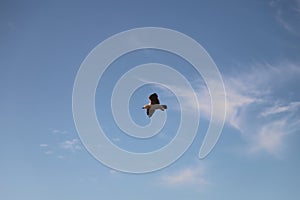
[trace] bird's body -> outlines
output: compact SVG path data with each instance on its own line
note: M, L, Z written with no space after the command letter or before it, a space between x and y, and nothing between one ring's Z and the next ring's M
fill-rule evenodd
M147 109L147 114L149 118L154 114L155 110L159 109L163 111L168 108L167 107L166 105L160 105L159 98L158 100L158 95L155 93L154 93L149 96L150 102L150 103L144 106L143 109Z

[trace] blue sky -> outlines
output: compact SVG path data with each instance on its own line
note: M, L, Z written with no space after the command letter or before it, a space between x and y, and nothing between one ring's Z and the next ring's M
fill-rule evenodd
M0 198L9 200L26 199L127 199L204 199L208 200L223 199L299 199L300 169L300 97L298 92L300 69L300 0L234 1L163 1L48 1L4 1L0 1L0 87L1 91L0 106L1 135L0 146ZM80 140L74 124L72 112L72 91L76 75L82 62L92 49L110 36L129 29L148 26L168 28L179 31L191 37L203 46L213 59L220 71L224 81L227 97L227 117L221 137L212 152L204 160L199 160L197 155L210 119L209 96L201 77L197 76L189 64L165 52L153 51L139 51L131 53L115 61L106 73L97 89L96 100L97 115L109 137L114 143L125 149L138 152L153 150L165 145L174 135L174 131L180 119L174 94L167 90L152 84L139 88L133 95L128 105L134 121L141 125L148 124L144 111L139 108L148 102L147 96L154 91L159 93L161 101L173 108L168 110L168 120L161 136L141 141L123 135L114 122L109 108L111 91L114 84L121 75L136 65L151 62L163 63L173 67L186 76L197 91L201 115L200 127L195 141L182 157L170 166L155 172L137 175L118 172L103 165L88 152ZM189 98L192 93L186 92L182 96Z

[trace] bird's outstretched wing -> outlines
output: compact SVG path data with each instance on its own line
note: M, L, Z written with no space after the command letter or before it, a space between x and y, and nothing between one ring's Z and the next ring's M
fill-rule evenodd
M151 108L147 109L147 114L149 118L152 117L153 113L154 115L155 109L153 107L149 107Z
M154 93L149 96L150 104L151 105L156 104L160 104L158 97L159 96L155 93Z

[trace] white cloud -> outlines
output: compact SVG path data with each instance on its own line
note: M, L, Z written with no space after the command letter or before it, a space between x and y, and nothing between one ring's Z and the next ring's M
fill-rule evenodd
M80 144L80 141L77 139L71 139L73 140L68 140L62 143L61 146L64 149L69 150L73 152L75 152L77 150L81 150L82 148Z
M53 128L52 133L67 134L69 132L65 130L63 130L54 129Z
M54 154L54 151L53 150L49 150L49 145L44 143L43 143L39 145L42 149L44 152L44 154L49 155Z
M291 80L297 81L300 74L300 70L297 65L286 63L285 65L273 66L269 64L262 64L254 65L251 70L240 74L240 75L233 78L226 77L227 83L226 87L228 100L227 115L228 122L240 131L243 135L244 139L250 143L250 152L266 152L272 155L279 155L285 144L285 139L289 134L294 132L299 129L300 120L297 116L297 112L299 112L300 102L296 101L291 101L281 94L287 91L291 92L296 87L289 82ZM280 92L278 88L282 88Z
M38 146L43 147L48 147L48 144L41 144Z
M50 151L46 151L45 154L48 155L53 154L55 152L48 150Z
M207 184L207 180L204 177L204 168L199 166L195 166L197 167L192 167L186 168L172 174L166 175L163 176L162 179L163 184L167 186L171 186L195 185L202 186Z
M295 29L295 27L282 16L282 12L280 9L277 13L276 19L283 28L289 32L295 34L295 35L299 35L299 34Z
M300 18L300 2L299 0L281 1L274 1L274 0L270 2L270 6L275 9L276 13L275 18L278 23L286 30L291 33L295 35L300 36L299 22Z
M299 107L300 109L300 102L291 102L289 103L287 104L289 105L277 105L277 104L271 107L266 109L265 111L260 114L265 117L272 115L279 114L280 114L288 112L291 112L298 109Z
M242 126L241 128L243 118L241 116L244 112L244 111L247 107L248 106L252 104L261 102L262 100L258 97L249 94L245 94L245 91L249 91L246 89L244 89L243 82L238 82L235 79L233 83L229 81L225 84L226 86L227 103L226 104L226 122L235 128L239 130L241 130ZM239 88L242 86L242 88L242 89Z
M268 152L269 154L278 155L283 147L284 142L284 138L286 134L286 125L287 125L285 120L279 120L277 121L273 121L267 124L263 124L258 131L257 135L254 139L255 141L252 146L250 150L250 152L254 153L262 150Z
M223 75L227 99L226 106L226 124L230 125L242 133L243 138L250 143L249 151L258 153L264 151L272 155L278 154L284 145L284 138L290 133L299 130L300 125L300 121L299 117L295 116L300 107L300 102L289 100L284 93L288 92L290 96L298 93L295 90L295 82L299 84L300 69L299 65L292 63L283 63L278 65L274 65L267 63L258 63L247 67L246 71L241 71L231 74ZM196 81L192 84L196 89L196 94L198 97L198 105L202 116L209 120L211 109L209 92L204 84ZM190 91L177 85L178 94L185 99L185 103L189 105L189 109L197 109L197 105L192 100L194 95L194 91ZM169 95L167 91L164 95Z

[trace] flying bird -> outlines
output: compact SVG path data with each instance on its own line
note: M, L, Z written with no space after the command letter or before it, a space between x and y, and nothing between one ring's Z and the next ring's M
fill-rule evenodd
M147 109L146 110L147 115L149 118L154 114L155 110L159 109L163 111L168 108L167 107L166 105L160 105L160 100L159 102L158 95L155 93L154 93L149 96L150 103L144 106L143 105L143 109Z

